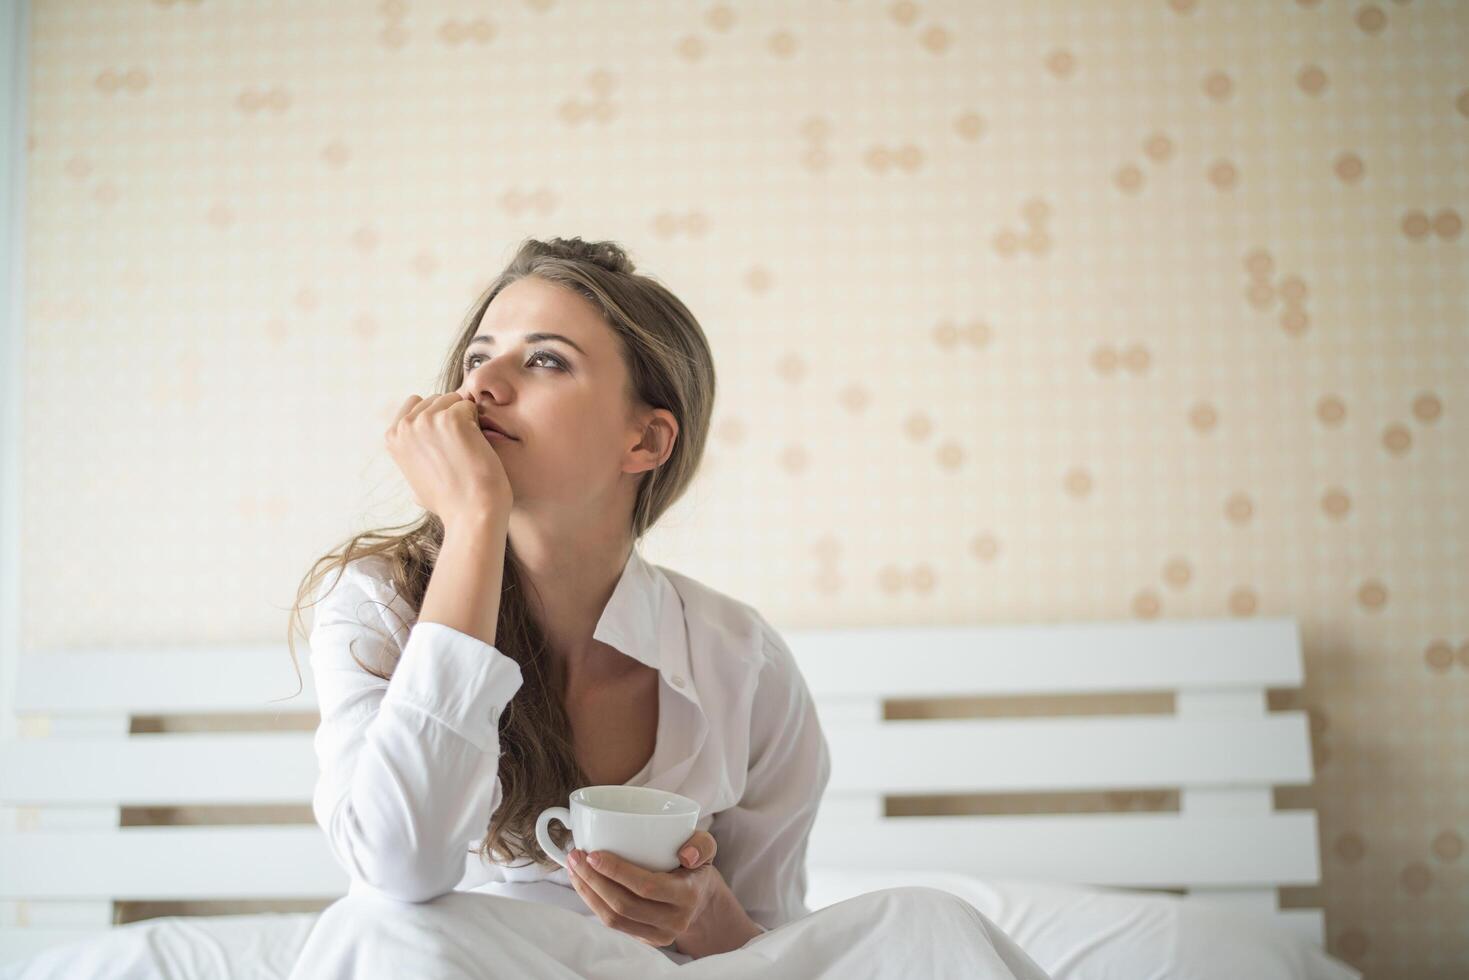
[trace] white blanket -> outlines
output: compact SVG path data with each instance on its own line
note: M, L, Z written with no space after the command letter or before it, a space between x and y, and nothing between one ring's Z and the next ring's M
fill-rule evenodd
M572 976L580 953L570 947L612 951L598 976L625 977L629 963L649 978L678 970L678 977L783 976L788 968L814 977L836 968L843 976L942 976L1013 977L1050 976L1052 980L1361 980L1361 973L1331 957L1312 941L1260 916L1167 895L933 872L812 869L807 899L814 915L758 938L737 952L677 966L659 952L585 915L502 897L465 893L433 910L394 903L389 911L336 904L322 913L269 913L216 916L169 916L134 923L0 967L3 980L262 980L339 975L309 972L315 968L351 969L354 960L371 968L363 976ZM945 890L977 910L978 920L934 896L853 900L880 890L915 886ZM864 950L861 963L843 963L846 948ZM722 973L721 959L753 970ZM456 959L471 972L453 972Z

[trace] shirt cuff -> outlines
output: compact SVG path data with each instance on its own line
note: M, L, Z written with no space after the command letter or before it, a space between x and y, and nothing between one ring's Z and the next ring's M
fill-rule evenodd
M499 716L522 684L520 664L485 641L440 623L422 621L414 623L384 697L384 703L407 705L435 718L484 752L497 745Z

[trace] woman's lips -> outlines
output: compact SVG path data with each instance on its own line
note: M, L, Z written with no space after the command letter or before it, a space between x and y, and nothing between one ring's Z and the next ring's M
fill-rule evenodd
M481 429L486 439L492 442L511 442L516 440L498 431L490 429Z

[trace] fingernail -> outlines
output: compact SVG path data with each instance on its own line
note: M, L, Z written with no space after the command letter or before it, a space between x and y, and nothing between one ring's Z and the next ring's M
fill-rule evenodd
M582 858L581 852L575 849L570 852L569 857L570 862L574 865L580 865Z
M697 850L691 847L685 849L681 852L681 856L688 864L692 865L697 858L698 854Z
M594 867L599 867L601 863L600 855L596 853L592 853L587 859L590 864Z

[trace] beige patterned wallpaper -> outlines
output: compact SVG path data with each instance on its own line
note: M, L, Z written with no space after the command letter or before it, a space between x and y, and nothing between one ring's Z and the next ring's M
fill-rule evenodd
M760 607L774 621L797 625L1296 615L1303 624L1308 685L1271 703L1309 711L1319 781L1297 801L1320 809L1323 886L1286 899L1325 907L1329 950L1377 980L1469 974L1469 554L1465 547L1469 153L1469 3L1257 0L981 2L277 2L42 0L33 3L27 180L23 638L27 647L99 642L275 640L307 563L350 530L408 518L413 504L380 443L390 413L408 393L424 393L465 308L523 235L615 238L699 314L717 354L720 390L705 474L644 547L651 556Z

